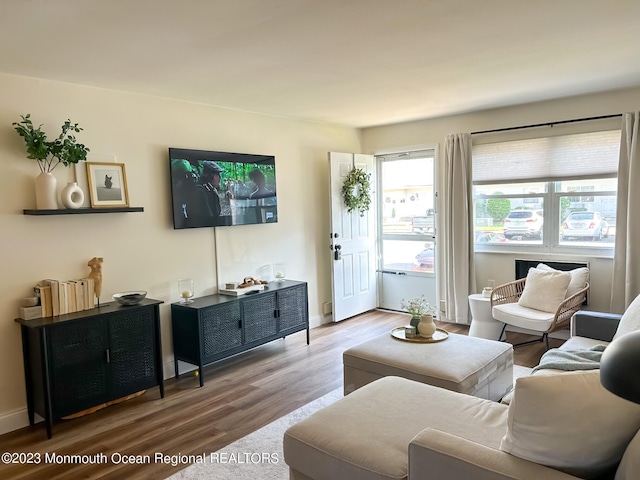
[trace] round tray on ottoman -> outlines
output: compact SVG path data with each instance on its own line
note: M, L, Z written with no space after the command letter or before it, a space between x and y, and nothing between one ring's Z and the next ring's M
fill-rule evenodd
M447 331L439 328L436 329L436 331L431 338L421 337L418 333L413 337L406 337L404 327L398 327L391 330L391 335L395 338L399 340L418 343L434 343L442 341L447 339L449 335Z

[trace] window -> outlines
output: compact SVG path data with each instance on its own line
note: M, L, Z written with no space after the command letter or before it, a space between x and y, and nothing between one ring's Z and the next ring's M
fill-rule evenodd
M435 221L434 198L434 172L435 152L431 150L421 150L397 154L388 154L377 157L380 167L381 191L381 265L383 270L399 272L418 272L422 274L435 274L434 251Z
M569 249L597 249L612 252L614 244L617 183L616 176L619 153L620 131L614 130L477 145L473 151L474 216L476 250L520 249L565 251Z

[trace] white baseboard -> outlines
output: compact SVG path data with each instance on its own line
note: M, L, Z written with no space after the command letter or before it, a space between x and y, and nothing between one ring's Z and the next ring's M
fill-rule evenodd
M29 426L28 415L27 408L23 408L0 416L0 435L23 428ZM36 414L34 418L35 423L41 422L45 419Z

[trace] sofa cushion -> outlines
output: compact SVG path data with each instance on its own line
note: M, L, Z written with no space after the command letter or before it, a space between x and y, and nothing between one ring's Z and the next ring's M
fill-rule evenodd
M615 339L627 333L640 329L640 295L638 295L625 311L621 319L613 339Z
M599 370L568 372L555 375L534 375L517 379L513 397L509 406L507 433L502 440L500 449L518 457L555 468L583 478L594 478L615 467L622 457L627 446L640 427L640 406L615 396L600 385Z
M609 342L580 336L572 336L564 343L559 347L562 350L588 350L592 348L597 345L603 345L605 346L609 344Z
M585 287L589 279L589 269L585 267L581 267L569 271L571 278L566 294L566 298L572 296ZM545 271L559 271L543 263L539 263L536 267L537 269Z
M291 468L310 478L321 480L347 479L354 480L368 479L375 480L406 478L407 474L409 442L425 428L432 427L493 448L498 448L506 427L507 407L494 402L397 377L385 377L366 385L289 428L284 435L284 459Z
M623 456L621 463L616 472L615 480L636 480L640 478L640 430L634 437L628 446Z
M530 268L526 280L524 289L518 302L520 306L551 313L555 313L559 305L565 298L569 284L571 280L571 274L567 272L553 271L546 271L535 268Z

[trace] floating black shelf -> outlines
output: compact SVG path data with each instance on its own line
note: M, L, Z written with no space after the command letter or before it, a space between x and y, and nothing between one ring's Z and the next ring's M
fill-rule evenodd
M47 210L27 209L22 210L24 215L36 215L40 216L45 215L62 215L85 214L110 213L144 212L144 207L106 207L104 208L89 208L67 209L53 209Z

